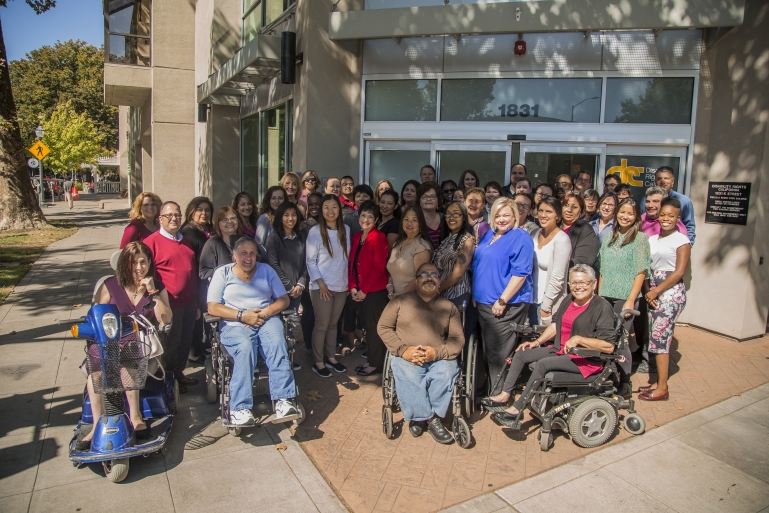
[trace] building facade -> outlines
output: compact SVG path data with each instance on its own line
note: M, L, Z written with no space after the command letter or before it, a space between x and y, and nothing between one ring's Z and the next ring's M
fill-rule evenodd
M555 3L551 1L398 0L105 0L105 29L109 36L105 59L105 101L121 106L121 156L129 169L132 196L145 189L182 203L199 194L210 196L217 206L228 204L237 192L245 189L257 198L286 172L312 169L322 176L351 175L369 184L388 178L398 190L428 162L438 170L439 180L457 179L464 169L475 169L482 183L492 180L505 184L511 163L524 162L532 182L552 182L557 174L588 170L599 185L607 173L619 175L639 198L653 181L654 169L666 164L676 171L675 189L693 198L698 232L692 255L689 302L681 320L739 339L761 336L766 330L769 299L765 241L768 186L761 183L768 173L766 79L769 74L769 7L759 0L699 0L657 11L641 0ZM711 182L751 183L746 225L704 222ZM295 84L280 83L281 35L285 31L296 32Z

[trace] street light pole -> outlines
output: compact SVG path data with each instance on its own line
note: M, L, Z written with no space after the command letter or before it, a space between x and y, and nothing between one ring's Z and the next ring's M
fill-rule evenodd
M597 96L592 97L586 98L571 107L571 122L575 121L574 120L574 111L575 107L588 100L596 99L600 98Z
M39 177L40 182L39 197L39 203L41 208L44 207L44 180L43 163L43 159L39 159ZM44 133L44 129L39 125L35 130L35 134L39 141L43 139ZM53 189L52 191L52 197L53 195Z

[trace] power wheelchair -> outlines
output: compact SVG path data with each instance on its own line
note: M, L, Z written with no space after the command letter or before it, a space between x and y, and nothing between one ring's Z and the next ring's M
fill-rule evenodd
M538 437L541 451L548 451L553 442L553 430L558 429L568 434L574 443L581 447L591 448L603 445L613 436L618 423L618 411L628 411L623 420L624 429L635 436L645 432L645 420L635 411L633 399L624 399L620 394L620 373L617 364L625 359L618 352L627 346L629 334L623 327L623 319L626 314L637 316L640 312L633 310L626 310L615 316L614 323L618 343L614 353L608 354L585 348L573 348L570 353L592 360L604 366L599 373L584 378L580 373L552 371L533 383L524 409L528 409L532 415L541 421L541 428ZM516 326L516 332L529 334L541 331L540 327ZM500 408L486 408L494 412ZM532 369L536 362L529 365Z
M453 417L451 429L455 440L460 447L467 448L472 444L472 435L467 419L473 412L475 408L475 396L477 373L477 338L474 332L464 347L458 359L460 371L453 390L451 402L452 417ZM384 403L382 409L382 420L383 432L388 439L393 439L395 435L394 428L393 413L399 408L399 404L390 360L391 356L388 350L385 356L382 377L382 391ZM459 310L464 326L465 303Z
M239 436L243 427L251 427L269 422L276 423L293 422L294 427L302 423L307 415L305 409L299 400L299 391L296 387L295 404L298 414L279 419L275 419L275 403L271 400L271 409L264 408L255 402L253 410L255 421L253 425L241 425L235 426L230 424L230 393L229 386L234 364L233 358L221 342L219 328L221 318L204 313L205 321L211 328L211 352L205 361L206 389L206 398L209 403L219 402L222 424L234 436ZM282 311L279 315L284 327L284 337L286 342L290 362L293 366L296 340L295 330L301 330L300 317L296 310L291 309ZM269 371L261 355L257 355L257 363L254 374L254 397L261 395L269 395Z

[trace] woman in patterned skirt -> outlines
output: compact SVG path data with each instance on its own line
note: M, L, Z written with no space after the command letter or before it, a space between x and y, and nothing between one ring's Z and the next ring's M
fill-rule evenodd
M690 258L691 248L688 237L677 231L676 224L680 217L681 206L679 200L672 198L666 198L662 201L659 219L661 234L650 237L649 241L651 256L651 276L649 280L645 298L649 306L650 335L649 352L656 355L657 371L657 383L655 388L649 385L640 388L639 399L647 401L667 400L669 396L667 380L669 372L669 354L676 320L683 310L686 300L685 286L682 280Z

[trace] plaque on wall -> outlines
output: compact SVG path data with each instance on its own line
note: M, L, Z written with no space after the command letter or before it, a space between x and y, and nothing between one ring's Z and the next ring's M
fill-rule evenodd
M723 182L709 182L706 209L705 222L709 223L747 225L749 202L751 183Z

